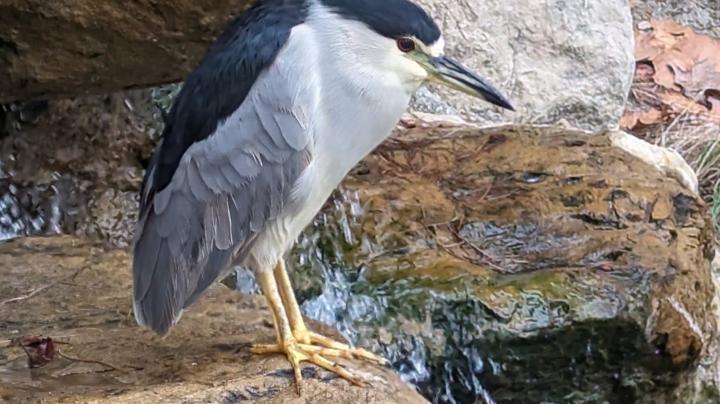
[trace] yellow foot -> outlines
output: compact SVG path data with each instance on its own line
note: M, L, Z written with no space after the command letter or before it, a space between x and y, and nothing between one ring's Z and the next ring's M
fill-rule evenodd
M354 348L346 344L335 341L330 338L324 336L310 331L305 331L299 332L293 331L294 334L300 334L295 336L297 339L305 344L312 345L317 345L336 351L342 352L341 357L365 360L381 365L386 365L389 361L364 349L360 348Z
M300 362L309 362L321 367L358 386L363 386L364 384L358 377L339 365L327 359L326 357L343 358L356 358L353 354L345 350L341 350L300 343L296 341L290 341L282 345L276 344L264 345L260 344L252 346L251 352L257 354L276 354L278 353L286 355L293 369L298 394L301 394L301 384L302 378Z

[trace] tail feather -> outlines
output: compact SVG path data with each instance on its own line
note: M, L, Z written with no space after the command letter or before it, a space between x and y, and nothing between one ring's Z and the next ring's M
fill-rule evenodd
M181 220L180 228L169 232L161 231L159 224L168 225L150 209L146 217L140 222L139 231L134 248L133 270L134 276L134 309L136 321L141 325L149 328L161 335L167 334L171 327L178 322L184 309L196 301L231 265L234 248L220 249L216 245L205 247L203 225L197 220ZM168 208L170 212L179 205L178 199L174 199ZM188 212L179 213L174 217L192 217Z
M173 266L170 250L165 240L147 240L142 240L136 245L134 261L135 286L134 291L134 309L136 321L141 325L149 328L161 335L166 335L171 327L178 321L182 313L182 302L185 294L178 282L177 271ZM155 248L155 244L160 246Z

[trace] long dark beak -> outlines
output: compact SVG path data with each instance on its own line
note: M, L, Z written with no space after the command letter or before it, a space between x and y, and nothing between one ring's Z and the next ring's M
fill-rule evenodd
M485 100L493 104L506 109L514 111L515 110L508 100L492 85L461 64L445 56L430 58L430 63L432 67L431 78L445 85L468 94Z

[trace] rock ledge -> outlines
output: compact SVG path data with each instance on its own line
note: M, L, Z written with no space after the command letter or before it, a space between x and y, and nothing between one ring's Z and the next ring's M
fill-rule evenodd
M296 395L289 364L279 356L259 357L249 354L249 343L271 341L274 337L269 314L260 296L243 296L220 285L212 289L206 298L189 310L168 337L161 339L136 326L131 312L129 256L121 251L106 251L93 242L69 237L43 239L26 239L0 245L0 297L0 401L19 402L74 402L133 403L220 402L259 401L273 403L303 402L322 403L354 402L375 403L408 402L419 403L425 400L388 369L351 366L372 381L369 388L357 388L327 372L308 365L303 370L305 380L302 400ZM3 346L2 342L24 335L50 336L64 355L85 361L75 361L59 356L43 367L29 370L23 350ZM31 297L7 303L8 298L27 295L38 288L44 288Z

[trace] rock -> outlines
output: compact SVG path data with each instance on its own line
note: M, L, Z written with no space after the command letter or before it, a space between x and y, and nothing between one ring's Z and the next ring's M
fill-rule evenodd
M478 129L447 117L420 115L420 119L405 117L402 124L414 128L413 134L401 133L361 164L344 185L343 198L333 199L296 251L294 282L309 314L340 329L359 343L385 351L406 379L417 383L429 398L447 391L461 399L487 393L499 401L531 397L558 397L571 391L587 398L592 387L599 397L622 398L621 394L644 395L650 382L663 386L647 397L670 396L683 390L715 392L713 383L693 382L696 361L710 349L712 323L701 304L713 288L705 276L703 249L708 245L708 228L694 190L696 179L685 163L674 154L615 131L592 138L581 132L544 128ZM9 215L31 214L21 223L63 233L90 234L124 247L131 238L142 166L157 130L146 90L103 97L87 97L72 101L50 101L47 112L21 131L2 139L3 167L28 188L11 185L7 193L0 187L0 226ZM25 284L10 291L0 290L1 300L34 289ZM0 304L0 326L25 327L22 318L8 322ZM447 228L448 223L480 250L462 243ZM0 274L17 265L0 255ZM689 317L674 313L673 296ZM707 381L717 376L716 368L709 367ZM38 276L21 281L47 284ZM37 212L48 211L53 214L38 221ZM3 206L9 196L20 203ZM486 262L479 250L496 258ZM529 263L519 263L531 251ZM545 392L543 382L554 387Z
M165 403L188 402L226 403L252 401L271 403L305 402L322 403L366 402L371 403L419 403L425 401L413 389L405 384L389 369L362 366L359 370L371 380L372 388L357 388L318 368L305 365L303 372L305 379L303 400L297 397L289 364L280 356L259 357L249 354L249 344L255 342L271 342L274 338L270 315L259 296L243 296L219 285L189 311L166 339L161 339L135 325L130 298L130 257L123 250L107 251L95 242L71 237L40 239L29 238L0 245L0 319L0 402L42 402ZM28 370L25 352L9 342L23 336L50 337L59 353L43 367Z
M639 28L651 18L666 19L671 19L681 24L692 27L694 29L705 34L720 37L720 27L717 22L720 21L720 9L716 0L638 0L632 2L632 11Z
M153 106L153 90L134 90L105 96L88 96L70 100L53 100L47 103L46 110L32 121L19 124L20 128L0 137L0 216L0 239L21 235L55 234L59 232L98 236L114 246L127 247L131 241L136 217L137 201L143 174L143 164L150 155L155 139L161 128L159 110ZM21 215L10 215L7 211L18 211Z
M565 122L581 128L597 130L618 125L632 81L634 66L634 41L630 7L627 0L593 1L575 0L571 1L551 0L534 1L512 0L453 0L447 1L419 0L441 24L449 54L457 58L497 85L509 98L520 113L500 115L497 109L491 109L484 103L455 92L435 89L421 92L414 106L421 110L439 113L459 114L470 120L486 123L511 120L520 122L551 123Z
M399 133L364 161L343 184L344 191L324 212L301 240L294 254L295 279L308 279L320 272L326 283L298 293L306 299L302 306L312 317L330 323L360 344L384 352L406 379L415 382L426 396L469 403L489 397L498 402L608 402L716 402L720 396L713 367L698 367L717 347L715 288L711 277L712 229L704 202L673 173L686 172L686 163L667 159L644 161L625 150L647 157L641 142L628 145L616 131L590 137L576 130L522 127L481 129L436 126Z
M50 2L42 0L11 0L0 3L0 102L24 99L82 95L88 93L106 93L132 87L147 86L182 80L205 52L208 45L233 17L239 14L249 4L247 0L200 1L183 0L177 1L165 0L133 3L86 0L62 0Z
M693 169L677 151L672 149L650 144L647 142L624 131L614 131L607 134L613 146L617 147L631 154L645 163L652 166L661 171L667 176L675 179L695 194L699 194L699 183L697 175Z
M447 2L419 0L443 26L450 53L482 73L505 91L521 113L503 116L486 104L454 92L423 89L415 104L417 108L434 112L459 113L472 120L495 122L509 119L542 123L563 121L587 129L600 129L617 125L631 81L634 64L632 26L627 0L601 2L546 0L540 2L457 0ZM0 6L0 102L33 98L73 96L179 81L193 68L211 40L250 2L246 0L225 0L220 2L164 1L127 4L73 0L56 1L51 4L37 0L12 0Z

